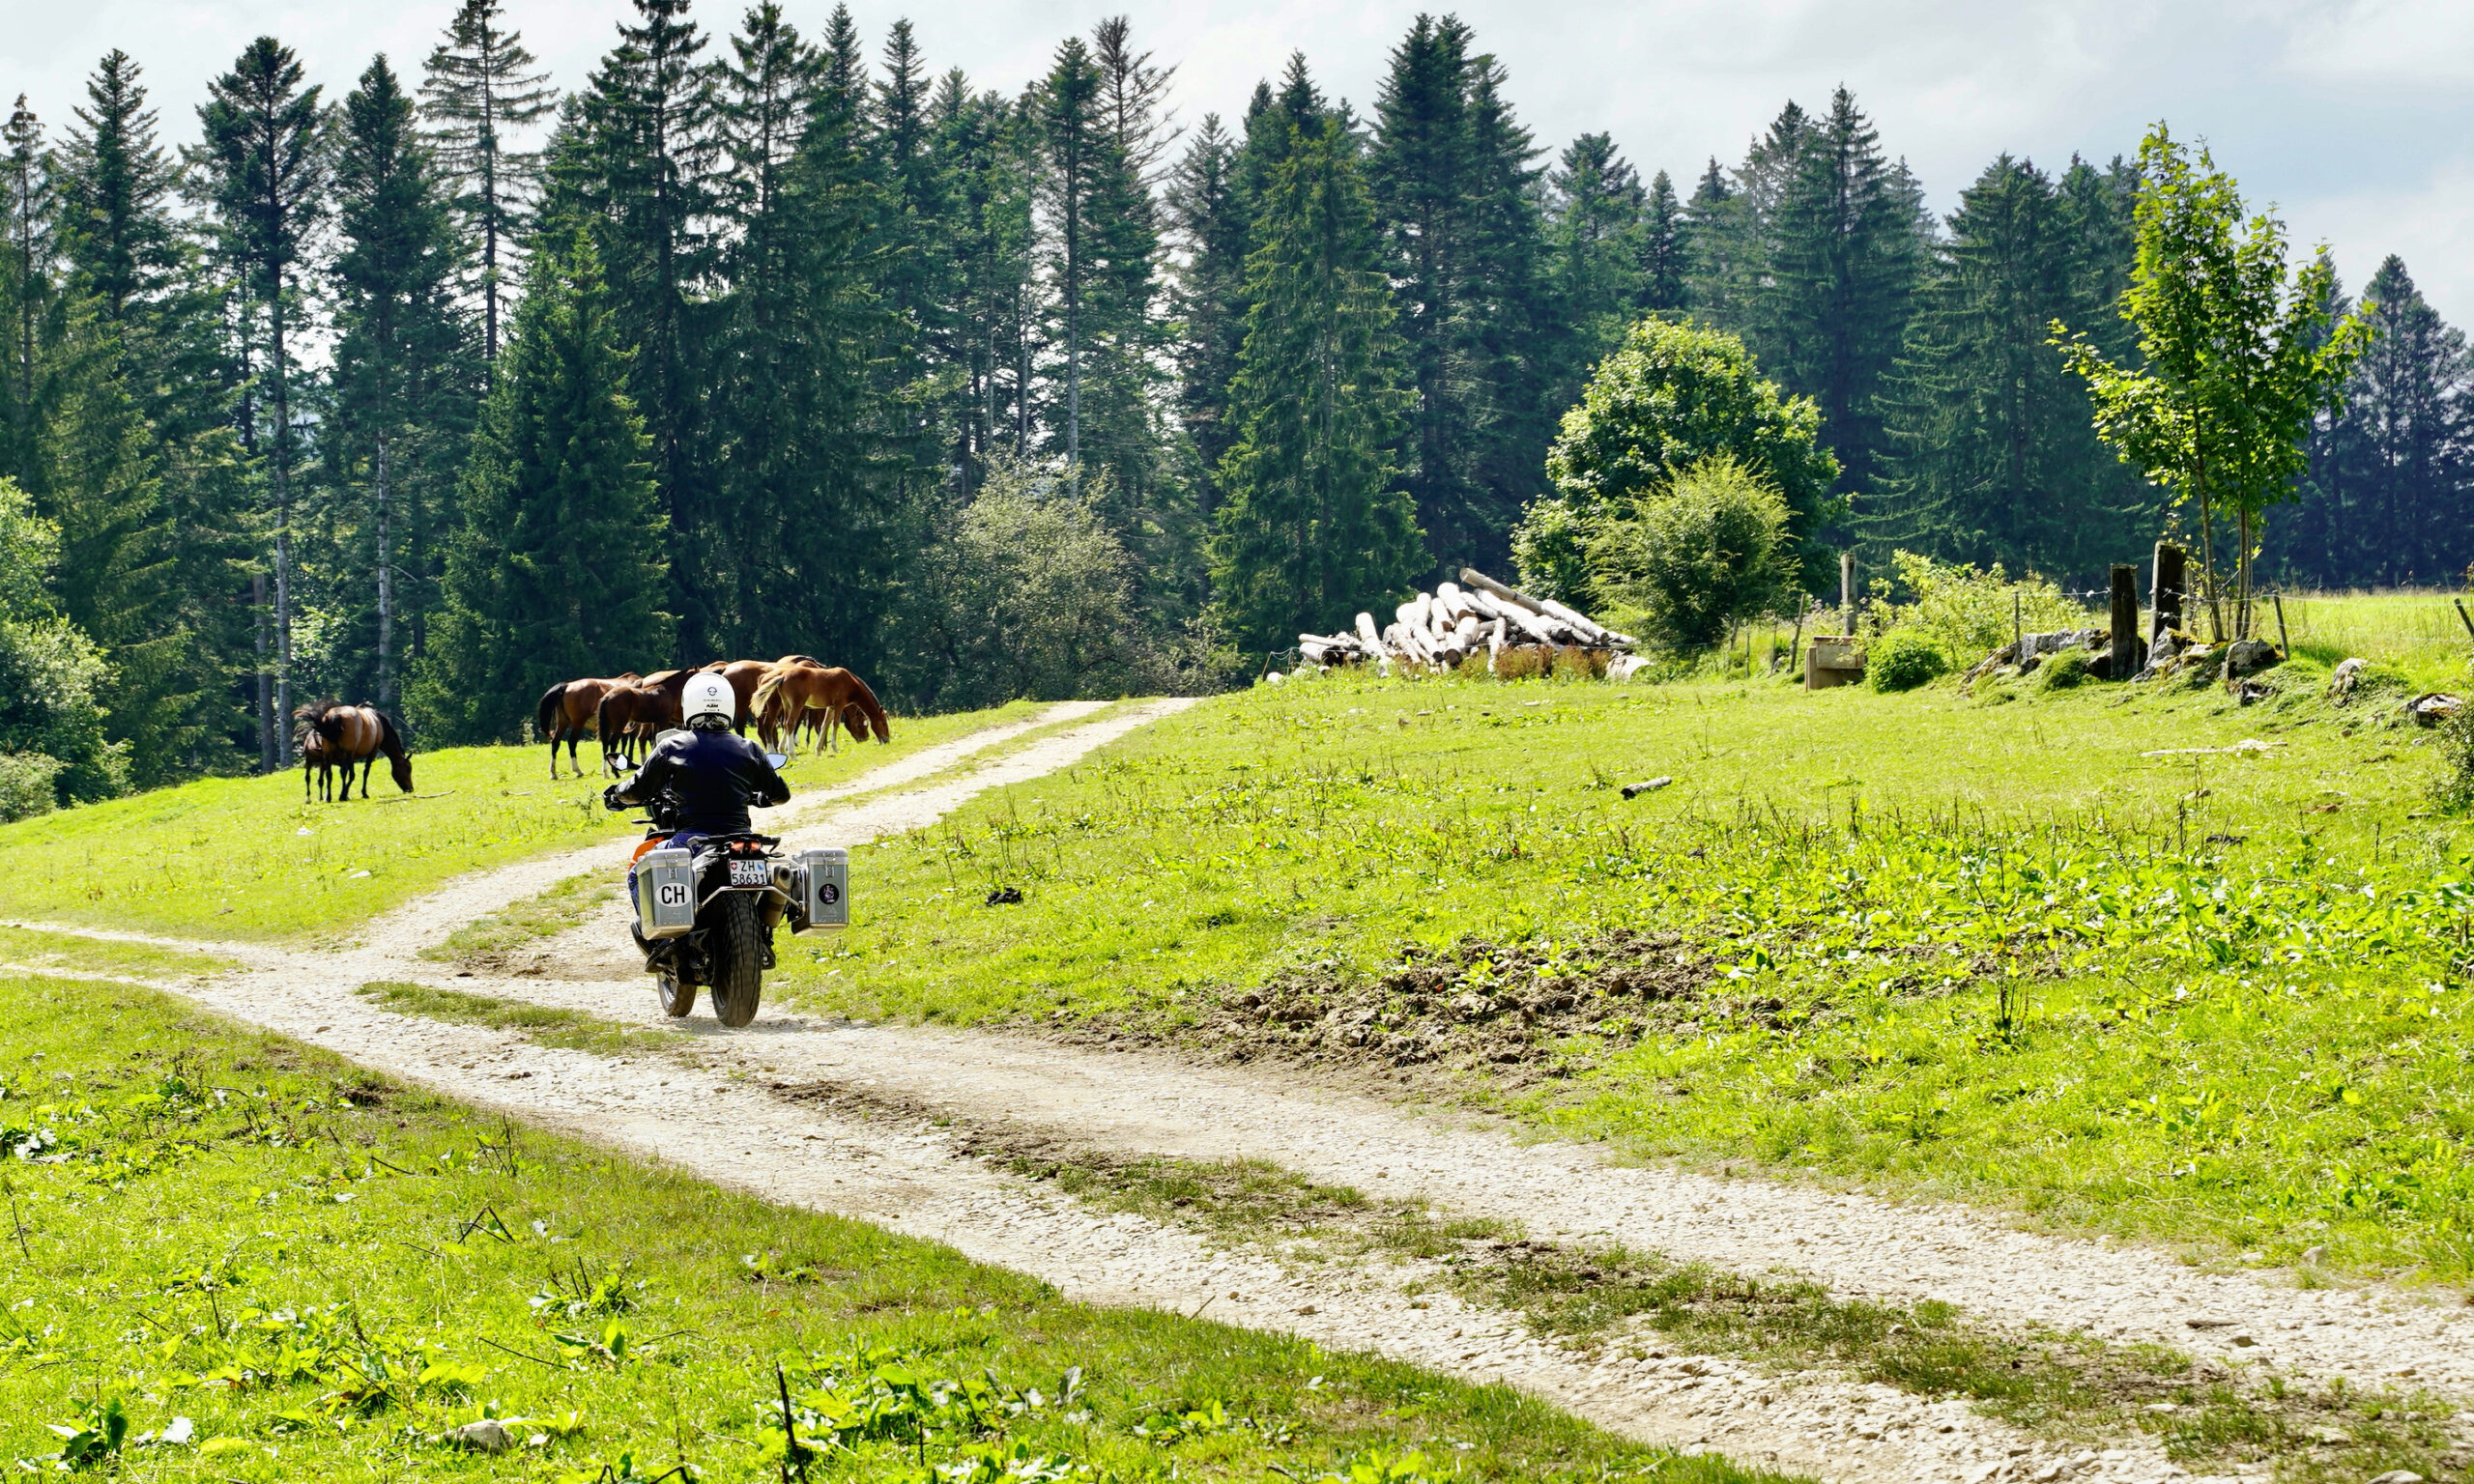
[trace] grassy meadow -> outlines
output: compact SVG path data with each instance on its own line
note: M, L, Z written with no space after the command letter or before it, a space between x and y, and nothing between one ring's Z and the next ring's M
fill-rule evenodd
M2473 1274L2474 1000L2466 991L2473 905L2463 827L2430 803L2440 749L2398 715L2404 677L2342 707L2323 699L2328 667L2307 658L2269 672L2270 697L2247 707L2211 686L2001 685L1808 694L1778 681L1627 686L1325 676L1222 698L1128 738L1071 771L984 797L948 822L860 853L852 930L784 955L791 998L853 1013L1157 1036L1277 1054L1294 1024L1362 1002L1356 1043L1384 1075L1456 1073L1451 1089L1643 1154L1834 1177L2035 1210L2068 1225L2172 1240L2211 1258L2461 1279ZM1488 1053L1504 1027L1563 1016L1545 1079L1497 1079ZM1622 785L1673 780L1628 800Z
M601 808L596 745L587 741L588 777L551 780L541 747L465 748L415 755L416 792L402 794L388 780L383 759L373 775L375 796L335 803L302 802L298 772L256 778L212 779L0 825L0 916L213 938L299 939L348 928L465 872L630 833L627 817ZM894 720L892 744L845 745L836 755L799 758L785 775L796 794L843 783L868 768L989 726L1025 720L1039 707L1018 701L992 710Z
M56 1467L155 1480L686 1479L773 1480L782 1474L781 1387L790 1389L803 1445L837 1448L829 1476L848 1480L1259 1478L1570 1480L1646 1477L1717 1484L1753 1477L1715 1458L1690 1459L1625 1443L1502 1386L1475 1386L1298 1340L1162 1314L1073 1304L1040 1282L856 1222L771 1206L388 1084L309 1047L228 1026L145 989L20 976L0 996L0 1132L38 1154L9 1161L0 1310L0 1466L47 1474ZM454 1430L495 1419L513 1450L495 1459L454 1445Z

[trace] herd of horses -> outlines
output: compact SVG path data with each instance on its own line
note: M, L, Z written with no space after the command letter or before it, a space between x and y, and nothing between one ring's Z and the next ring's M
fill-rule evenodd
M557 753L563 739L575 776L583 776L576 756L578 741L589 730L601 739L605 773L637 763L639 748L662 731L682 726L682 694L688 677L705 671L723 675L736 697L735 731L755 725L765 747L795 754L803 730L819 751L834 748L844 727L856 741L890 742L889 720L872 690L852 672L800 654L771 662L741 660L639 675L571 680L549 688L536 707L536 729L549 741L552 778L558 778ZM294 744L302 763L304 802L310 798L313 779L324 800L336 798L335 774L341 772L341 799L351 798L356 765L364 800L376 758L385 756L398 788L409 793L415 788L410 756L396 722L372 706L323 699L296 709Z
M753 724L765 747L795 755L803 729L820 751L834 748L845 727L855 741L890 742L888 718L870 688L852 672L804 655L789 655L775 661L738 660L653 673L573 679L548 688L536 706L535 728L548 741L552 778L558 777L557 753L563 740L574 775L583 776L576 750L588 730L600 738L605 774L635 763L641 747L662 731L682 725L682 693L689 676L703 672L720 673L732 686L737 705L733 728L741 734Z

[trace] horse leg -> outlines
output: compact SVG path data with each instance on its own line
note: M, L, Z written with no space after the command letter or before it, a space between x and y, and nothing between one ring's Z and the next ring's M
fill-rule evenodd
M360 782L361 795L365 803L369 790L369 779L378 755L373 753L363 760Z
M559 777L557 766L557 755L561 737L561 723L554 719L548 729L548 744L550 778L555 782Z

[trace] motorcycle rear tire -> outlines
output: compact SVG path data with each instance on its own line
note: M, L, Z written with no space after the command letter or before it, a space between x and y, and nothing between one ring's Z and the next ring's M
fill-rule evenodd
M717 919L709 932L713 961L711 999L716 1017L726 1027L742 1028L753 1020L759 1007L765 944L754 894L729 891L713 905Z

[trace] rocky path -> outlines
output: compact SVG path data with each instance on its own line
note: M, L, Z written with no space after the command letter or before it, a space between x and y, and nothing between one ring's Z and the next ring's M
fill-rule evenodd
M507 1034L392 1014L353 993L371 979L426 982L647 1023L660 1019L615 920L554 940L525 977L475 980L417 956L470 917L624 855L608 845L472 877L374 923L357 947L330 954L211 945L245 964L240 973L167 988L449 1095L629 1149L772 1198L868 1218L1040 1276L1091 1300L1150 1304L1379 1351L1459 1375L1522 1384L1621 1432L1833 1480L2161 1479L2184 1477L2144 1436L2084 1448L2032 1438L1967 1408L1824 1374L1779 1376L1757 1366L1620 1345L1587 1356L1534 1337L1518 1315L1471 1307L1448 1293L1405 1294L1415 1269L1293 1263L1126 1214L1106 1215L957 1150L939 1111L1126 1155L1258 1158L1377 1196L1423 1197L1449 1213L1510 1218L1539 1237L1607 1241L1743 1272L1791 1271L1828 1284L1838 1296L1945 1299L1997 1326L2082 1330L2372 1387L2405 1384L2474 1397L2474 1327L2463 1310L2375 1288L2301 1290L2283 1272L2204 1273L2158 1252L2019 1231L1985 1213L1609 1162L1591 1146L1525 1140L1505 1129L1325 1090L1273 1070L1193 1067L1164 1055L1081 1050L1020 1039L768 1014L739 1033L692 1017L694 1058L612 1059L545 1047ZM854 843L933 823L978 792L1042 777L1178 707L1156 701L1031 743L951 779L933 776L1057 715L928 750L843 786L841 810L809 799L773 826L798 843Z

